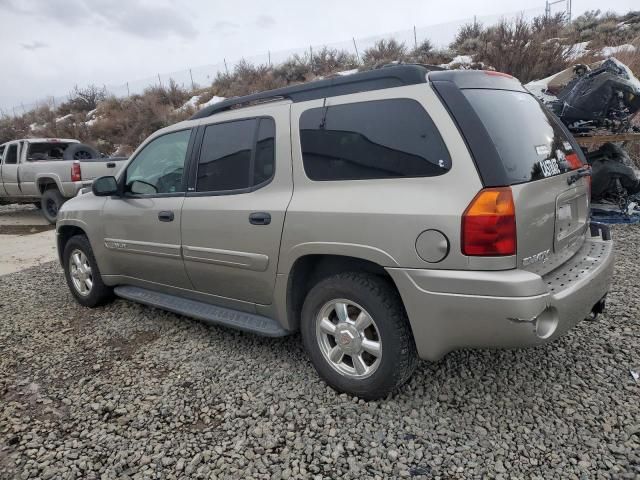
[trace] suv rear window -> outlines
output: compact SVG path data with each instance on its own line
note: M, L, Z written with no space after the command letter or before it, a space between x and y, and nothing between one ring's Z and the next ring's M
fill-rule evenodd
M476 89L464 89L463 93L482 122L495 146L503 164L509 184L523 183L561 174L580 167L579 159L570 138L560 125L558 120L530 94L523 92L504 90Z
M316 181L373 179L407 177L424 177L442 175L451 168L451 159L443 140L429 115L417 101L409 99L389 99L315 108L303 112L300 119L300 135L304 169L309 178Z

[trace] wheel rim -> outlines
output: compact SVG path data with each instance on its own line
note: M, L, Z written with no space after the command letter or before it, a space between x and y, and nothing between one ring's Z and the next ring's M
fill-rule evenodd
M74 152L73 159L76 160L90 159L93 157L92 156L88 151L82 150L75 153Z
M51 217L56 217L58 212L58 206L56 202L52 199L48 199L46 202L46 208Z
M69 262L70 275L75 289L81 295L86 296L90 294L93 286L93 279L92 270L87 257L81 250L76 249L72 251Z
M344 299L336 299L328 302L321 308L316 318L316 336L321 352L325 359L332 368L344 376L356 379L366 378L374 373L380 365L382 354L382 344L379 330L374 320L364 308L352 301Z

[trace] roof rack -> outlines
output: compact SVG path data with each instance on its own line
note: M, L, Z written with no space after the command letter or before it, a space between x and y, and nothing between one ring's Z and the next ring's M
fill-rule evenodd
M426 73L433 70L441 70L440 67L427 65L413 64L393 64L374 70L356 73L267 91L245 96L231 98L205 108L193 115L191 120L208 117L217 113L252 104L287 99L295 103L299 102L360 92L369 91L427 82Z

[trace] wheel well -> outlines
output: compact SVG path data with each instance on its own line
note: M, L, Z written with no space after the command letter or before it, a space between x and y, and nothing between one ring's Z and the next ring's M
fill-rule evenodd
M57 232L58 253L62 264L62 256L67 243L73 236L80 235L85 235L86 237L86 232L81 228L76 226L70 225L66 225L60 227Z
M350 272L364 272L384 277L397 292L397 288L390 276L383 267L374 262L355 257L336 255L306 255L296 260L289 275L287 287L287 312L290 326L294 329L298 329L303 304L309 290L322 279L341 273Z
M54 179L50 178L42 178L38 180L38 187L40 194L43 194L46 190L50 189L55 188L57 189L57 185Z

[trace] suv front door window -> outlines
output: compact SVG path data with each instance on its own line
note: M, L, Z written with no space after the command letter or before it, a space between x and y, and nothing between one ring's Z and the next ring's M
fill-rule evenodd
M150 142L134 157L124 174L124 197L107 197L103 210L105 243L111 273L141 282L150 282L182 288L192 288L191 283L186 275L181 254L181 215L185 189L183 174L192 130L183 130L157 137Z
M125 192L137 195L150 195L179 193L185 191L183 179L185 160L191 132L190 130L183 130L164 135L153 140L139 153L128 167L126 172L125 187Z

